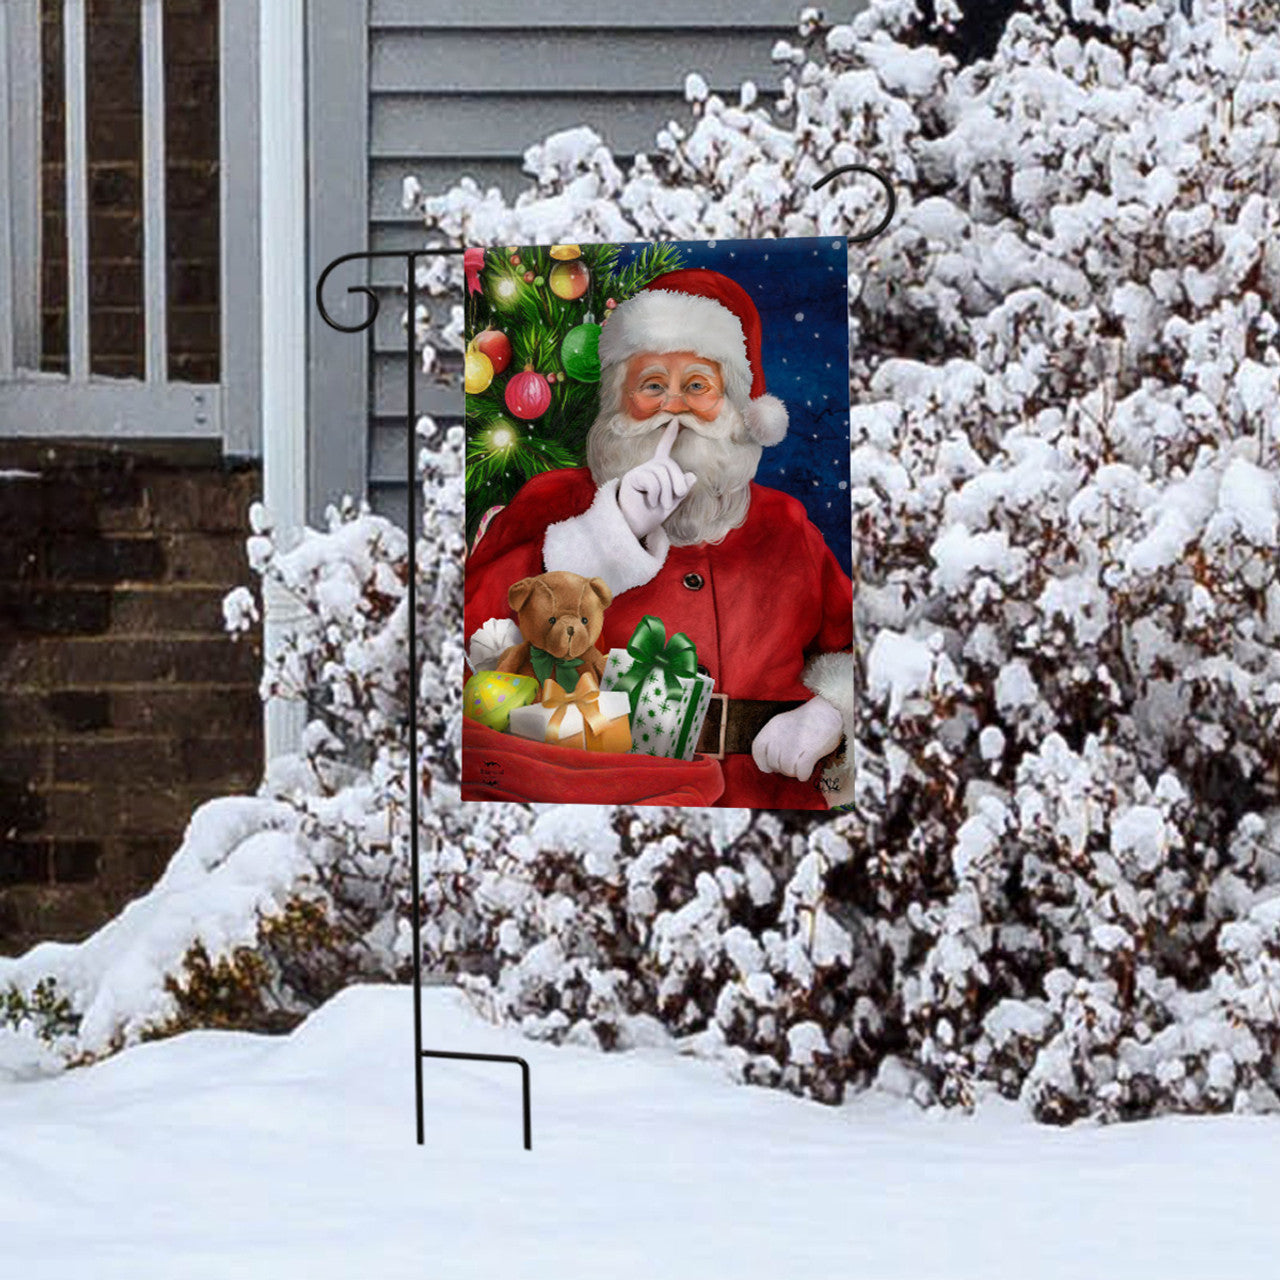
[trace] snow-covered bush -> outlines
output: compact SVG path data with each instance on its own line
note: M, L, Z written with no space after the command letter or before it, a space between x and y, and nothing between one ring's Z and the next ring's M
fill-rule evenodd
M293 956L295 972L287 986L323 998L354 977L405 975L408 953L402 921L410 905L407 849L409 656L408 544L405 532L348 498L340 509L329 507L327 533L307 529L297 544L284 550L275 542L268 512L256 508L249 552L252 567L298 603L302 615L264 671L261 695L305 699L309 717L298 758L281 762L268 776L263 790L296 807L315 869L312 895L290 904L291 913L265 921L264 939L276 953ZM419 424L426 520L418 556L416 637L421 688L430 692L418 705L420 792L426 843L436 820L433 793L443 809L458 795L461 698L455 675L463 663L457 624L462 598L462 431L423 419ZM228 629L241 630L253 620L229 603Z
M777 111L758 106L752 86L727 104L691 77L692 128L671 125L626 174L587 129L556 136L527 154L534 185L513 202L466 182L441 197L410 190L435 237L470 243L832 234L872 221L878 196L872 183L810 189L834 165L872 162L895 176L901 208L887 235L850 255L852 437L858 626L865 660L856 809L783 841L758 906L747 908L751 836L703 848L696 820L620 814L596 839L612 849L607 876L535 829L505 849L498 879L530 876L545 889L477 894L500 963L484 982L498 1010L540 1032L626 1042L616 1010L629 1007L732 1051L743 1073L830 1097L904 1063L918 1096L965 1104L990 1086L1022 1096L1043 1119L1274 1104L1277 747L1280 706L1280 586L1277 582L1280 220L1280 16L1259 2L1033 5L1013 17L993 58L963 68L938 49L910 0L892 0L839 27L806 13L798 42L774 50L790 70ZM632 884L654 860L679 872L649 919ZM797 960L802 917L822 962Z

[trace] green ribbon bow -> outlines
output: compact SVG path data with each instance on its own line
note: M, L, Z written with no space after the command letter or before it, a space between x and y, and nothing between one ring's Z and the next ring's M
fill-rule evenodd
M577 669L584 663L582 658L557 657L549 652L531 644L530 649L530 661L540 685L549 679L554 679L567 693L575 690L580 673Z
M657 616L645 615L637 626L625 650L635 659L629 670L612 678L615 688L628 694L633 715L637 712L641 687L651 672L656 670L662 673L668 696L679 696L681 691L680 678L697 676L696 646L684 632L676 632L667 640L663 623Z

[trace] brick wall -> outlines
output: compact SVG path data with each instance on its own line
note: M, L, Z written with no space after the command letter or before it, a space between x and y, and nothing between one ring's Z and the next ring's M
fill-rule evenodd
M221 599L234 585L259 586L244 556L248 504L260 494L260 466L231 465L215 457L17 442L0 444L0 470L38 472L37 476L0 475L0 953L17 953L41 938L75 939L86 934L153 882L177 847L192 810L207 797L255 790L262 772L261 708L256 691L261 669L260 638L233 640L222 629Z

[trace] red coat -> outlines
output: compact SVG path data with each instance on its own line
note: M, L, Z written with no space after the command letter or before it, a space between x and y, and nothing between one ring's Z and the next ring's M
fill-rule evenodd
M607 611L598 648L624 647L644 614L662 619L668 635L681 630L695 643L698 659L715 681L715 690L733 699L806 700L813 695L800 680L806 660L815 654L849 650L852 644L852 590L850 582L798 500L780 491L752 483L748 519L720 543L670 548L663 566L651 581L617 594ZM505 598L512 582L543 572L543 541L549 525L588 510L597 490L586 467L545 472L525 483L510 504L495 517L469 557L466 574L465 626L468 638L489 619L513 616ZM723 763L725 786L717 805L776 809L827 808L817 785L819 770L806 782L758 771L750 754L729 755ZM467 798L485 798L481 791L466 790ZM553 799L550 795L529 794L528 799Z

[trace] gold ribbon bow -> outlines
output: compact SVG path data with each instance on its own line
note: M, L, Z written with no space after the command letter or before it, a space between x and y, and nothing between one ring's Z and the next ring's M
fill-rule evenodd
M558 740L558 731L571 705L578 708L591 735L600 736L611 722L599 707L599 685L594 675L589 671L582 671L573 692L567 692L553 679L549 678L542 684L541 701L544 706L552 709L553 713L546 729L546 742Z

